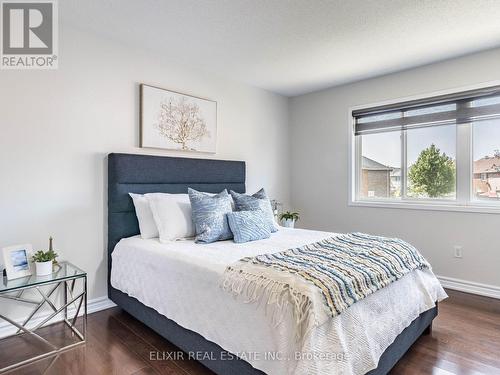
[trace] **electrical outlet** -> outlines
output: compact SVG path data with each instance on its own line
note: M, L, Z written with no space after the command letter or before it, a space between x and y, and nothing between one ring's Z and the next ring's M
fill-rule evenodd
M453 254L455 258L462 258L463 256L463 250L462 246L456 245L452 248L454 249L454 253Z

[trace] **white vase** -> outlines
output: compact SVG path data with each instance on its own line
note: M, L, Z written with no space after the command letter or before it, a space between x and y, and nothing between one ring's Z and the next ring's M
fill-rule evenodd
M295 220L291 219L286 219L282 221L284 227L290 228L294 228Z
M51 261L47 261L45 262L35 262L36 268L36 275L39 276L44 276L52 274L53 268L52 269L53 262Z

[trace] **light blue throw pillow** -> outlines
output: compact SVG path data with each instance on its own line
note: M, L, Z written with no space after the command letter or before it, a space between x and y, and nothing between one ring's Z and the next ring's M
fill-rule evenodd
M254 211L241 211L228 213L227 215L230 228L234 236L234 242L238 243L242 243L257 240L269 238L271 234L270 228L266 216L264 212L260 210Z
M207 193L199 192L188 187L188 193L192 208L192 217L195 228L196 238L196 242L201 243L211 243L217 241L231 239L233 236L228 223L227 214L232 212L232 205L231 198L226 189L220 193L215 195Z
M270 201L267 196L263 188L256 193L250 196L250 195L243 194L237 193L231 190L230 193L234 201L236 211L254 211L259 210L263 211L267 224L268 222L269 229L272 233L277 231L278 229L277 225L275 221Z

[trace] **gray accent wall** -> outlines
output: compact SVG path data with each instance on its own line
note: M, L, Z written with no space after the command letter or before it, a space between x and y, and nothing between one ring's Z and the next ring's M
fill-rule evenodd
M348 178L349 108L406 97L467 86L500 79L500 48L415 69L358 82L292 98L289 103L290 122L291 168L291 198L293 208L301 212L301 219L298 224L303 227L339 232L360 231L376 234L401 237L417 246L433 265L435 273L441 276L486 284L500 287L500 214L493 214L384 208L356 207L348 206ZM463 246L463 259L457 259L452 256L454 244Z

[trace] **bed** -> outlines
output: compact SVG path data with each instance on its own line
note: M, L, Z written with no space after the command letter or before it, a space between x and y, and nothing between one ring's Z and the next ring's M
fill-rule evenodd
M108 293L111 300L184 351L193 356L217 374L349 373L386 374L424 331L428 330L437 314L437 301L446 296L431 271L417 270L359 302L313 332L303 341L297 342L291 335L291 327L286 321L277 329L268 324L265 307L242 303L220 289L218 284L225 267L242 257L299 246L333 235L332 233L301 230L281 229L269 239L238 245L230 241L222 241L207 245L198 245L189 240L162 245L157 239L143 240L138 235L139 229L129 192L140 193L156 192L185 193L188 187L215 193L225 188L245 193L245 162L119 154L110 154L108 160Z

